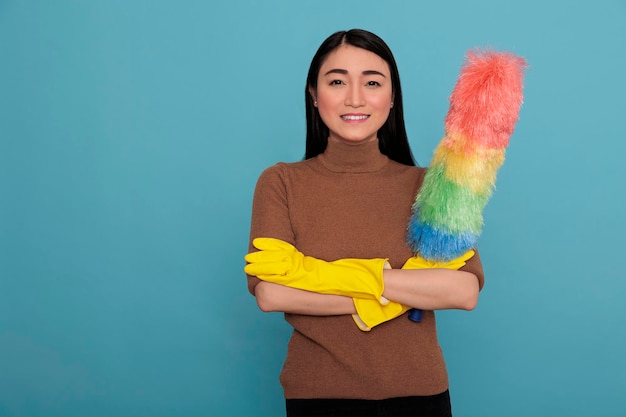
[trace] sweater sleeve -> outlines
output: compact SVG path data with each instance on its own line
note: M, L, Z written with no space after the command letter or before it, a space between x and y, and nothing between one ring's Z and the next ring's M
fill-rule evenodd
M475 254L473 257L468 260L464 266L460 268L460 270L470 272L476 275L478 279L479 285L479 290L483 289L485 277L484 279L484 273L483 269L478 250L474 248Z
M284 163L280 163L266 169L259 177L254 192L250 233L249 252L257 251L252 244L253 239L260 237L269 237L283 240L291 244L295 244L295 238L290 219L288 189L286 172ZM247 276L249 291L254 295L256 286L260 280L253 276Z

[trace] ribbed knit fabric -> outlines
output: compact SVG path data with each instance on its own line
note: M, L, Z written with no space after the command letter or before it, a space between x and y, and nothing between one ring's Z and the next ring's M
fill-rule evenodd
M392 267L399 269L412 254L406 242L407 226L412 204L425 172L424 168L405 166L390 160L379 152L377 142L353 145L330 141L326 151L317 157L294 163L279 163L265 170L258 180L254 197L250 238L271 237L284 240L296 246L304 254L329 261L344 258L389 258ZM285 318L294 327L280 379L286 398L339 398L380 399L407 396L440 394L449 387L444 358L437 339L434 312L426 311L421 323L414 323L404 315L365 332L359 331L351 316L310 316L285 314ZM482 285L483 270L477 253L462 269L476 273ZM253 294L258 278L248 277L249 289Z

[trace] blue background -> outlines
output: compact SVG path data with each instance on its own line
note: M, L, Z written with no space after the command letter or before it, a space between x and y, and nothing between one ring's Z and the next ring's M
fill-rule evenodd
M466 50L480 45L505 49L528 58L525 103L493 196L485 212L486 225L479 243L488 281L474 312L445 311L439 314L440 337L449 366L455 416L624 416L626 377L626 283L623 269L626 131L626 1L384 1L138 1L0 1L0 416L281 416L284 409L278 378L290 330L279 314L262 314L247 291L242 269L247 243L252 192L259 173L274 162L299 160L304 152L304 82L310 59L323 38L336 30L360 27L379 33L394 50L402 75L408 133L419 164L427 165L442 134L448 99Z

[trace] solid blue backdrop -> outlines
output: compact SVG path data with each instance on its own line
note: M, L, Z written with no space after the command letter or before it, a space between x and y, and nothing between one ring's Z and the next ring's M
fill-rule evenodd
M419 164L426 165L443 134L443 117L466 50L480 45L507 50L528 58L525 103L492 199L485 212L486 225L479 244L488 282L474 312L439 312L440 339L449 365L453 406L456 417L624 416L626 376L626 315L622 307L626 292L623 257L626 132L625 128L626 6L625 0L572 1L325 1L309 2L240 0L232 2L121 0L101 2L3 0L0 11L0 416L64 417L83 416L282 416L282 393L278 378L290 330L279 314L262 314L247 291L242 266L247 244L252 192L259 173L274 162L299 160L304 154L304 82L309 62L321 40L336 30L360 27L379 33L389 44L397 57L403 83L408 133Z

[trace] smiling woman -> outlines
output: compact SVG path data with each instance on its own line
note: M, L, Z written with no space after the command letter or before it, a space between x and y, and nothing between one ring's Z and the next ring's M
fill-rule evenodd
M348 45L343 45L329 54L321 68L316 89L311 86L310 91L321 118L329 130L329 140L343 141L353 143L376 140L378 131L387 119L393 104L393 95L391 83L389 65L379 56L366 50Z
M388 82L391 88L391 102L388 117L378 131L377 137L380 151L394 161L411 166L415 164L408 142L404 121L402 95L399 75L395 59L391 51L384 41L377 36L368 32L360 30L351 30L346 32L337 32L326 39L321 45L313 58L308 71L305 90L305 101L307 126L305 159L312 158L323 152L326 148L330 132L328 127L322 119L315 100L318 88L321 81L322 65L326 64L328 59L334 53L345 48L355 49L362 53L372 54L377 58L369 57L378 65L383 62L381 74L388 74ZM329 70L347 71L349 68L335 68L328 66ZM374 69L364 67L365 75Z
M281 376L288 416L352 415L451 416L446 366L437 340L434 309L473 309L483 282L482 266L478 254L459 262L441 265L439 269L416 269L413 255L406 241L406 226L414 197L424 178L425 169L415 166L406 135L402 111L402 97L397 68L392 53L381 38L365 30L352 30L333 34L321 45L311 63L305 93L307 112L307 151L303 162L276 164L263 172L256 185L252 214L250 252L246 257L249 289L262 311L283 312L293 331ZM408 320L405 314L411 307L425 309L422 322L417 324Z

